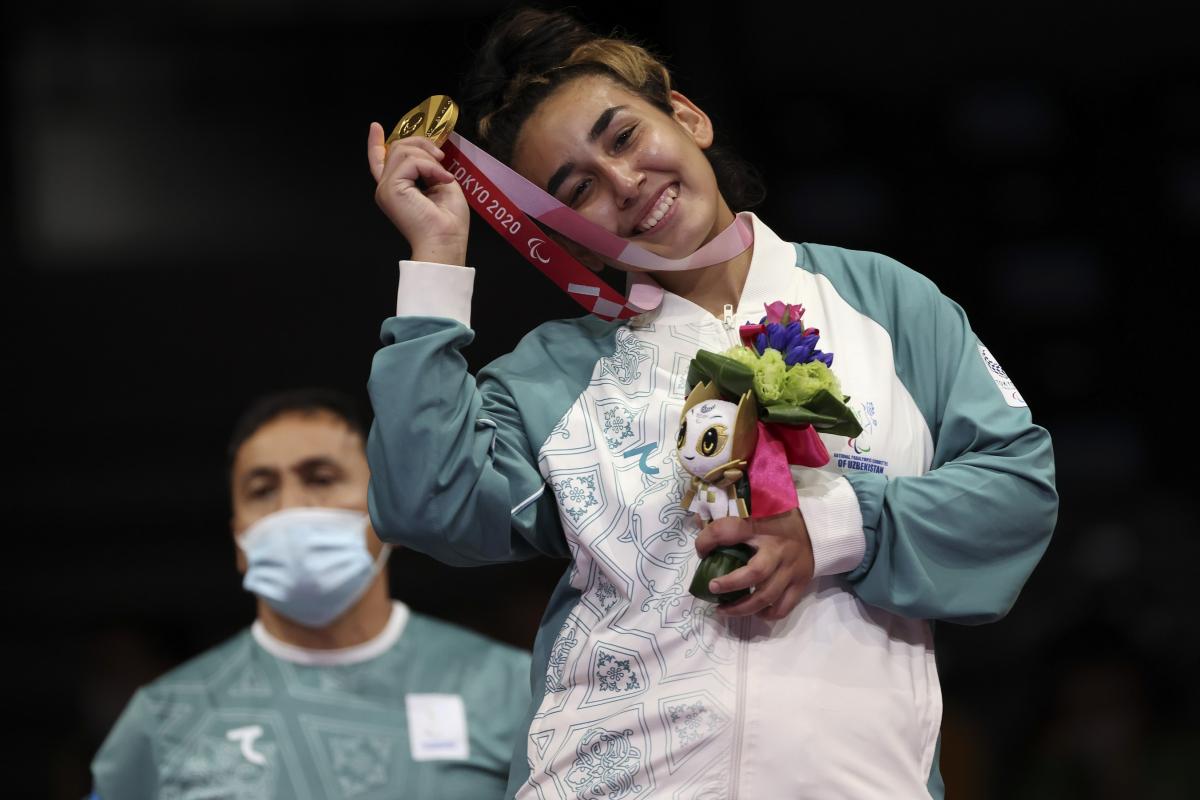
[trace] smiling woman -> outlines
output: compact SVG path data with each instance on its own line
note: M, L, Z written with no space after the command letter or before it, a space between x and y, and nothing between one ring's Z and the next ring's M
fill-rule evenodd
M962 310L918 274L881 255L786 241L744 208L761 193L752 177L713 158L714 124L646 50L626 40L597 36L563 13L519 10L494 26L460 95L481 145L584 218L659 256L685 259L738 221L754 231L744 250L710 266L630 276L662 287L661 302L633 319L606 323L594 317L545 323L472 379L458 350L471 341L467 205L437 146L412 137L385 147L382 127L372 124L367 145L378 204L412 246L412 259L402 262L396 317L387 320L369 384L377 416L369 439L371 517L380 536L455 564L484 564L548 554L572 560L548 607L534 650L535 695L524 746L515 754L507 792L518 797L669 796L848 798L941 797L936 758L942 704L930 620L988 621L1006 613L1049 540L1057 508L1050 440L1023 404L999 388ZM831 462L793 473L797 508L761 519L725 516L704 526L680 504L689 478L678 466L676 437L694 355L739 346L738 324L760 322L765 307L787 304L838 358L837 379L871 421L870 459L843 437L821 434ZM737 545L754 554L744 566L708 583L713 595L749 594L719 609L687 592L701 555ZM567 241L575 255L595 268L607 259Z
M733 214L717 187L715 176L702 151L712 143L712 124L704 113L679 92L671 92L672 111L669 115L608 77L587 75L568 83L541 103L519 132L511 160L514 168L596 223L666 258L685 258L733 223Z

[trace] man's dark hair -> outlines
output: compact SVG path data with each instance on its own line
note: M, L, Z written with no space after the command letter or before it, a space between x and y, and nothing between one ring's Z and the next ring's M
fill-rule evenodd
M262 427L277 418L286 414L312 415L323 412L330 413L342 420L350 430L359 435L365 444L367 438L369 425L359 403L347 394L333 389L315 387L289 390L265 395L258 398L245 410L235 423L227 451L227 469L231 471L239 448Z

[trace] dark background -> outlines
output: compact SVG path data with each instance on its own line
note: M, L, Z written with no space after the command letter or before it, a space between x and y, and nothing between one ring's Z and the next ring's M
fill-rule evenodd
M742 1L713 13L692 2L586 4L581 14L602 31L618 24L656 46L674 69L677 86L713 115L720 139L764 170L770 194L758 213L784 237L882 251L925 273L962 305L1055 441L1062 512L1050 550L1007 620L980 628L938 626L939 660L946 697L943 767L951 797L1181 797L1198 789L1186 762L1199 754L1195 565L1200 562L1192 495L1194 254L1200 217L1200 99L1195 38L1179 3L775 4ZM235 416L257 393L309 383L341 387L362 398L380 323L394 306L396 264L407 246L376 208L364 153L368 122L390 125L427 94L454 91L459 71L502 3L256 0L62 3L5 11L4 246L11 436L5 593L8 730L6 796L79 797L89 789L88 762L135 687L246 626L254 612L233 565L223 447ZM561 562L456 572L407 552L392 560L394 592L413 606L527 647ZM471 366L503 354L536 322L578 311L476 220L470 260L478 267Z

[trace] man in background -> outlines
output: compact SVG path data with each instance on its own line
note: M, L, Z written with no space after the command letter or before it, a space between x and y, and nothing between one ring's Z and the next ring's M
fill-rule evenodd
M257 595L257 618L249 628L137 691L92 763L95 799L210 797L249 798L461 798L472 800L502 797L511 756L529 707L529 655L465 630L415 613L390 597L385 565L390 550L373 534L367 514L366 428L350 399L328 390L301 390L259 399L238 422L229 448L233 537L245 587Z

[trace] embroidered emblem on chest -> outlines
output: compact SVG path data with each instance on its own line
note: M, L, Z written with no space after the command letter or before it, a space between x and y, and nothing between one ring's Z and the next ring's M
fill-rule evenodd
M833 454L836 466L842 470L851 469L879 474L883 474L889 465L889 460L879 457L881 450L876 446L880 425L878 410L874 401L867 400L854 403L853 410L862 428L860 435L847 441L847 446L852 452L837 452Z

